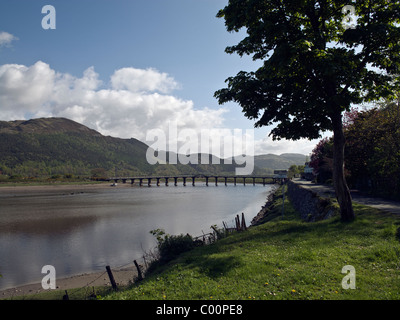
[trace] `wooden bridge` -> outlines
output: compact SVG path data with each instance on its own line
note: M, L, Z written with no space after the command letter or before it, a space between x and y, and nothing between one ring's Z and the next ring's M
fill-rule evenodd
M285 180L280 177L276 175L266 176L225 176L207 175L200 174L196 175L190 175L168 176L159 176L125 177L112 177L107 180L117 183L121 181L126 184L128 180L132 185L137 181L139 182L139 186L143 186L144 182L147 181L147 185L151 186L152 181L155 181L157 186L160 186L161 182L164 181L166 187L169 185L170 181L174 183L174 187L178 185L178 181L182 181L184 187L185 185L186 187L187 181L191 181L193 187L194 185L195 187L196 179L200 180L205 180L206 186L208 186L210 181L214 181L215 185L218 186L218 182L223 182L227 187L228 180L233 181L234 186L241 182L245 185L248 180L252 181L252 184L255 185L257 180L265 186L267 184L276 183Z

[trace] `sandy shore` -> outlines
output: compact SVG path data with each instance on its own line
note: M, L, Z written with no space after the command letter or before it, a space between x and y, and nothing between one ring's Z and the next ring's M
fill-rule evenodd
M12 196L16 197L21 196L27 196L45 194L61 195L68 194L92 192L106 188L130 188L134 187L130 183L120 184L114 187L110 187L111 183L107 182L98 184L67 185L63 184L45 185L31 186L27 185L7 186L0 186L0 196ZM103 272L98 272L81 274L59 279L56 279L56 290L66 290L100 286L111 286L106 270ZM0 290L0 299L9 299L13 297L22 297L39 293L45 291L42 287L41 283L35 283L2 290ZM132 262L132 266L126 266L120 269L112 269L113 275L117 285L126 285L133 281L137 276L137 271Z
M21 196L25 195L48 194L67 194L83 192L94 192L97 190L108 188L129 188L133 187L130 183L120 184L114 187L111 187L111 182L103 182L105 183L83 184L59 184L55 183L51 185L31 185L17 184L14 186L0 185L0 195L6 195Z
M104 272L100 272L77 275L60 279L56 279L56 290L60 290L64 292L64 290L88 288L89 290L93 287L100 286L111 286L106 269ZM0 299L9 299L15 297L25 297L29 299L28 295L32 295L46 291L42 287L41 283L36 283L8 289L0 291ZM132 266L128 266L124 268L112 271L117 286L121 286L126 285L133 281L137 276L137 272L135 267L132 263ZM69 295L73 296L73 291L69 291Z
M46 194L58 195L95 192L102 189L109 188L130 188L133 186L129 183L123 184L119 184L115 187L111 187L109 182L95 184L79 184L75 185L71 184L37 185L36 186L30 185L0 186L0 196L6 196L19 197ZM100 286L106 285L110 287L110 281L105 269L104 272L100 272L77 275L60 279L56 279L57 290L64 290L87 287ZM37 283L1 290L0 291L0 299L11 298L17 296L23 296L35 294L44 291L42 287L41 283ZM137 276L135 265L116 270L112 270L117 285L126 285Z

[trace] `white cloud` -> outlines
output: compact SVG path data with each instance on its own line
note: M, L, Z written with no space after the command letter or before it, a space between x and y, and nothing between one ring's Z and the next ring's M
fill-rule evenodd
M9 64L0 66L0 105L1 119L10 120L40 117L66 117L88 126L104 134L124 138L134 137L143 141L148 130L157 128L167 131L169 122L177 121L179 128L192 128L198 130L205 128L220 127L223 123L223 116L225 109L195 109L193 102L181 99L166 93L178 87L175 80L164 73L151 69L143 70L131 68L126 68L115 71L111 78L111 86L107 88L99 88L103 84L92 66L84 71L82 77L75 77L69 74L56 72L46 63L39 61L32 66L16 65Z
M275 154L279 155L283 153L298 153L308 155L317 142L313 141L303 140L296 141L286 140L274 141L270 138L266 138L262 140L257 140L255 146L255 154Z
M8 46L11 45L12 42L18 40L18 38L11 34L7 32L1 31L0 34L0 47L4 46Z
M332 136L332 132L323 133L321 138L312 140L305 139L295 140L297 141L283 139L278 141L274 141L271 137L267 136L261 139L255 141L255 154L268 154L270 153L279 155L283 153L298 153L306 155L310 155L310 154L318 142L323 138Z
M224 117L227 110L223 108L215 109L204 108L200 109L196 108L191 100L183 100L169 93L179 86L176 81L166 73L162 73L154 69L145 69L125 68L116 70L110 79L109 86L104 86L93 66L84 71L81 77L75 77L69 74L57 72L44 62L40 61L31 66L12 64L0 65L0 120L12 120L42 117L65 117L81 123L106 135L123 138L129 138L133 137L143 141L150 130L161 130L167 134L171 123L177 123L179 132L185 129L194 129L199 135L202 130L221 129L227 128ZM255 154L294 152L298 153L309 154L318 141L305 140L295 141L273 141L270 137L253 141ZM233 135L233 128L229 128L228 135ZM241 128L245 135L245 128Z
M49 68L47 64L39 61L31 67L27 67L22 65L10 64L0 66L0 107L2 114L2 118L23 118L26 113L34 113L42 109L48 101L48 97L52 95L55 77L55 72Z
M161 73L154 69L150 68L145 70L141 69L131 68L123 68L118 70L111 76L111 80L112 88L118 90L128 90L132 92L156 92L167 93L174 89L178 88L178 85L173 78L169 77L167 73Z

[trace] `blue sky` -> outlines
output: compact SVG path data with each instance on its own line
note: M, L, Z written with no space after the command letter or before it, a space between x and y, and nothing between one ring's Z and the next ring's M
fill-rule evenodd
M32 0L1 0L0 5L0 100L1 121L43 116L63 116L71 118L103 133L123 138L134 137L143 140L143 133L155 126L162 127L162 120L175 119L185 127L213 127L251 129L254 123L243 116L240 106L233 103L220 106L213 95L216 90L225 87L225 79L241 70L255 70L260 63L249 58L226 54L224 50L227 46L235 44L243 38L243 34L227 33L223 19L216 18L217 11L227 4L227 0L70 0L50 1ZM310 153L317 141L273 142L267 136L271 128L255 129L257 144L256 153L279 153L289 152ZM44 15L41 11L44 5L53 5L56 10L56 30L44 30L41 25ZM128 82L143 84L142 90L130 88ZM1 43L1 32L13 38ZM160 84L155 87L147 85L148 81Z

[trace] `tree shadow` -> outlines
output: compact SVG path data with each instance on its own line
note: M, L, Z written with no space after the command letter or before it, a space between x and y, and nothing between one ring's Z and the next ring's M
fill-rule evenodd
M202 257L202 262L197 266L200 268L201 272L211 278L218 278L222 276L228 272L232 269L242 266L241 260L236 257L232 256L223 257L207 256L206 255Z

